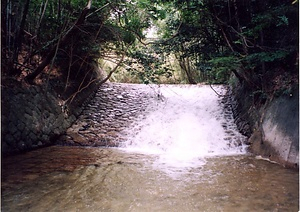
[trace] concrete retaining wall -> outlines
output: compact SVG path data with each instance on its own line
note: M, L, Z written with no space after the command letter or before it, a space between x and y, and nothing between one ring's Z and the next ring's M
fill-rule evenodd
M272 101L267 106L262 115L261 124L261 135L262 137L260 142L250 137L254 145L252 149L255 153L259 153L269 157L272 160L274 160L286 166L293 167L298 167L299 157L299 92L300 91L296 90L289 95L285 95L277 98Z
M299 94L299 90L296 88L288 94L286 94L273 98L272 100L260 105L255 104L255 100L250 92L243 88L237 86L232 89L234 90L233 95L235 96L236 102L235 118L238 126L241 131L246 130L241 126L245 126L245 123L249 123L250 129L246 131L249 138L248 142L250 145L250 151L257 155L263 156L279 163L286 167L299 168Z

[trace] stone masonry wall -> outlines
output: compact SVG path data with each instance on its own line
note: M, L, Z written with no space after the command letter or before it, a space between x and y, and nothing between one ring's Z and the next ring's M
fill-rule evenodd
M87 102L88 97L93 95L94 88L91 88L82 93L75 99L71 110L66 110L62 105L62 101L57 93L49 86L48 88L44 86L32 86L28 87L20 86L8 87L2 86L1 93L1 150L3 155L30 150L35 148L49 145L53 143L57 137L65 131L76 119L82 111L84 103Z

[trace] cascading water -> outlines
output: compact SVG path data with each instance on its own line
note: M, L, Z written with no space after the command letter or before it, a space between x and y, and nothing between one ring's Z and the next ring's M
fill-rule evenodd
M156 164L171 167L194 167L204 165L206 157L226 155L242 154L246 154L244 142L245 137L238 132L234 124L232 116L230 111L224 111L224 106L221 102L222 98L220 95L225 95L227 89L223 86L215 86L215 90L206 85L165 85L155 87L157 98L149 107L148 115L129 128L127 133L128 139L124 146L127 151L136 151L147 154L157 155Z
M219 97L209 86L181 85L154 87L156 98L152 98L153 90L143 85L120 85L108 84L103 89L109 88L110 94L106 100L95 101L91 106L93 110L86 109L87 117L102 123L105 116L112 122L110 126L115 129L121 116L109 113L108 101L113 98L120 113L118 106L127 107L123 115L134 120L139 113L141 119L128 127L126 141L123 148L92 148L65 146L54 146L40 149L29 153L10 157L2 164L1 201L1 211L64 211L68 212L79 211L110 211L114 212L125 211L135 212L146 211L172 212L177 211L188 212L197 211L298 211L299 201L299 176L298 172L293 171L245 153L244 137L237 131L233 121L232 114L225 98ZM226 95L226 88L222 86L213 86L217 93ZM105 107L102 114L97 114L102 103ZM144 112L144 105L149 102L149 108ZM102 90L97 95L101 96L106 90ZM115 94L119 95L122 90L122 96L115 98ZM113 120L109 117L118 117ZM119 138L124 138L122 133ZM93 127L96 133L97 127Z

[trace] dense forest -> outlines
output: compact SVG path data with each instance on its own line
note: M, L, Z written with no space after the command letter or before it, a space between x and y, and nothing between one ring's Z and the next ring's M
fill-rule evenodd
M102 83L108 79L124 82L149 83L232 83L233 77L262 99L272 95L281 95L298 86L299 28L299 2L284 0L190 0L186 1L178 0L66 0L2 0L1 5L1 69L2 85L8 86L13 82L24 84L41 84L55 81L60 86L60 92L70 93L73 88L84 88L92 82ZM106 71L106 76L101 76Z

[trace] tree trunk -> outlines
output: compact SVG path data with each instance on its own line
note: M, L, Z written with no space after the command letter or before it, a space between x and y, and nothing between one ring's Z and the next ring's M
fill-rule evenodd
M236 71L238 70L233 69L232 71L242 85L243 83L244 81L245 83L245 79Z
M24 7L23 14L19 30L18 35L18 37L16 39L15 48L14 59L16 60L18 56L18 54L22 46L23 37L24 31L26 20L26 19L28 12L29 8L30 0L27 0Z
M60 41L51 49L46 57L46 58L43 59L42 63L38 66L36 70L30 74L25 78L27 82L32 83L33 83L34 79L38 76L51 61L55 55L56 51L59 46L62 47L68 43L70 36L76 34L76 32L78 32L77 28L84 23L86 16L90 9L91 8L92 0L88 0L88 3L86 7L82 10L81 14L74 25L73 25Z
M39 18L36 28L36 33L35 33L38 38L40 33L40 28L42 21L43 18L48 4L48 0L45 0L47 1L43 4L41 6L39 17Z
M239 22L239 16L237 2L238 1L234 0L235 16L236 21L237 25L237 29L239 33L242 40L242 45L244 54L247 55L248 55L248 50L246 41L244 36L241 36L240 35L242 35L243 34L242 29Z
M7 0L2 0L1 3L1 14L2 12L1 21L1 44L2 50L7 47L7 41L8 29L8 19L7 17L9 12L8 9L8 5ZM2 53L3 55L3 52Z
M187 78L189 84L196 84L196 83L192 75L190 68L189 61L188 59L183 59L185 58L181 59L179 57L178 61L179 59L179 64L181 68L184 72L186 74Z
M57 14L57 22L60 23L61 19L61 0L58 0Z
M186 69L187 67L186 72L188 78L189 84L196 84L196 82L193 75L191 68L191 66L189 58L187 57L185 61L186 61Z

